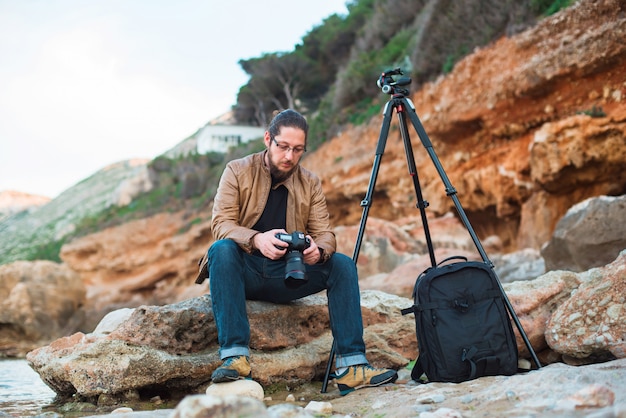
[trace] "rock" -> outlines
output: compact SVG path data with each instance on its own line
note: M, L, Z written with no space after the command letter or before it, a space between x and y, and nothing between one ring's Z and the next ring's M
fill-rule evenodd
M126 407L119 407L121 408L117 408L110 413L112 414L126 414L134 412L132 408Z
M148 299L156 304L170 304L201 295L208 292L206 284L197 286L192 282L197 272L197 261L208 248L211 238L210 228L208 224L193 225L187 233L181 235L179 231L187 226L189 221L182 213L163 213L151 217L126 223L120 226L110 228L76 239L62 247L60 257L72 269L77 272L89 288L87 306L88 323L85 329L92 330L106 314L119 307L133 308L145 304Z
M62 397L76 395L90 399L105 394L123 396L130 391L198 391L209 382L211 374L221 363L218 353L217 334L213 320L210 296L202 296L171 305L161 306L143 306L135 309L130 316L115 329L107 333L77 334L59 339L47 346L29 352L26 359L48 385ZM251 364L255 378L262 386L280 382L293 385L310 381L323 375L332 343L329 327L326 297L315 295L284 305L247 301L251 328ZM417 356L414 319L401 315L400 309L411 304L407 299L374 291L367 291L362 293L362 308L369 361L376 366L398 369Z
M506 254L494 255L491 259L498 277L502 283L506 283L521 280L532 280L546 273L545 262L539 251L532 248L527 248L522 250Z
M300 406L292 404L280 404L278 405L273 405L266 409L272 418L314 418L320 416Z
M460 412L450 408L440 408L433 412L424 412L420 414L419 418L463 418L463 416Z
M565 269L575 271L583 271L593 267L603 266L613 261L622 250L626 248L626 195L616 197L604 196L588 199L573 206L558 223L551 239L541 250L548 270Z
M423 255L414 255L406 262L398 266L387 274L383 273L359 279L360 288L364 289L370 289L379 290L405 297L411 297L417 277L428 268L432 266L429 254ZM449 257L456 256L461 256L465 257L469 260L480 260L478 253L465 250L446 248L440 248L435 250L435 257L438 263Z
M332 414L332 404L329 402L310 401L304 409L310 412L315 415L327 415Z
M426 250L425 246L396 224L375 218L370 218L367 223L366 228L367 239L364 235L357 265L361 277L382 272L388 272L398 265L403 263L414 253L420 253ZM339 226L334 231L337 238L337 251L347 254L352 255L358 233L358 226L345 227Z
M109 313L103 318L93 332L93 334L109 334L114 331L124 322L131 316L135 309L127 308L122 308Z
M217 396L197 395L185 397L178 405L174 411L170 416L172 418L201 418L205 417L220 418L238 418L244 416L263 418L271 418L263 402L249 397L241 397L234 395Z
M212 317L210 296L206 295L172 305L139 307L114 329L86 335L80 333L60 339L29 353L27 358L31 365L58 394L65 396L97 397L101 394L122 394L147 388L183 391L197 390L209 382L212 371L221 364L218 354L217 334ZM539 352L548 348L546 337L550 336L550 348L562 355L599 354L609 351L616 357L623 357L624 348L618 337L624 332L620 317L624 303L623 274L626 258L626 253L605 269L593 269L585 273L562 271L550 272L532 280L509 283L502 286L535 351ZM253 375L262 386L277 383L300 384L322 377L332 340L329 330L326 298L321 295L313 295L286 305L247 301L252 335L251 342ZM365 330L364 336L370 362L380 367L401 368L418 355L413 316L401 316L400 311L413 303L408 299L376 291L362 291L362 308ZM518 349L522 358L528 357L528 349L518 335ZM567 318L581 318L586 328ZM602 338L597 338L598 326L602 326ZM130 312L124 310L122 318Z
M626 149L623 141L626 125L622 114L616 118L594 117L578 114L558 121L545 124L534 133L533 140L529 146L531 178L547 191L558 195L573 193L578 189L604 183L609 187L604 188L608 192L613 188L610 183L624 181L623 164L626 158ZM599 171L591 168L601 161L602 167ZM620 189L615 187L614 193Z
M558 271L546 273L534 280L506 283L502 286L521 324L527 335L534 350L538 352L548 348L545 337L547 323L560 304L567 300L579 285L581 280L574 272ZM517 339L520 356L524 357L528 355L528 351L519 334Z
M147 388L161 387L165 390L195 390L208 382L212 372L220 363L217 353L217 333L212 317L210 296L206 295L175 304L162 306L144 306L131 310L127 309L107 316L93 334L78 333L55 341L28 354L31 365L56 392L63 396L75 394L86 397L96 397L103 393L122 394ZM536 279L505 284L504 289L535 351L539 352L549 348L567 357L601 356L608 352L621 359L624 350L618 341L621 330L619 320L624 302L622 285L624 257L604 269L593 269L585 273L562 271L550 272ZM308 382L322 375L332 341L328 328L328 317L325 296L314 295L286 305L249 301L248 306L252 336L251 347L253 354L251 362L260 384ZM362 307L368 356L373 364L397 369L417 356L414 319L410 316L402 317L399 312L412 304L410 300L378 291L367 290L362 293ZM562 324L558 318L583 318L586 328L573 321ZM522 357L528 356L528 349L519 337L518 348ZM598 324L603 327L601 338L597 336ZM294 324L298 324L298 332L294 332ZM552 338L549 346L545 336ZM576 330L565 325L577 325ZM558 356L548 362L559 361Z
M148 167L146 165L139 167L134 177L130 177L121 181L115 190L114 190L110 199L110 204L118 206L126 206L130 204L134 198L142 193L146 193L152 190L154 186L151 181L148 172Z
M540 417L626 417L626 360L622 359L599 364L570 366L560 363L545 366L540 369L511 376L491 376L460 383L439 383L417 384L413 382L392 384L374 388L364 388L343 396L330 394L326 401L332 405L332 417L351 417L374 418L383 416L390 417L427 417L499 418L511 416ZM129 413L128 418L221 416L222 409L212 409L209 413L205 406L217 404L219 408L228 404L236 411L244 410L246 404L238 405L247 398L222 400L218 403L205 395L189 395L173 410L159 410ZM271 405L264 411L258 403L253 416L277 418L313 418L321 415L292 403ZM308 397L309 399L322 396L315 389ZM417 403L416 399L438 401L433 403Z
M377 388L358 390L346 396L331 400L335 414L349 414L356 411L360 417L372 418L378 416L398 417L411 416L442 416L421 414L454 414L445 416L461 416L465 418L491 417L496 418L511 416L581 417L592 416L622 417L626 412L626 366L626 358L605 363L576 367L558 363L545 366L538 370L507 376L491 376L460 383L431 383L420 385L394 385ZM416 399L440 400L433 404L417 404Z
M565 403L573 402L574 408L601 408L611 406L614 404L615 398L614 392L606 386L597 384L592 384L580 390L571 396L565 399Z
M318 416L312 412L307 410L300 406L293 404L280 404L268 407L268 412L272 418L313 418Z
M264 391L261 385L253 380L242 379L234 381L222 383L212 384L207 388L206 393L207 395L220 397L221 396L229 395L246 396L263 401L264 397Z
M614 262L602 268L593 269L579 275L582 279L582 283L569 299L560 304L548 322L546 336L547 342L553 350L578 358L586 358L590 357L598 359L615 358L626 358L626 342L623 338L626 334L626 323L624 319L626 312L626 249L619 256Z
M33 262L20 261L0 266L0 344L0 356L24 356L26 352L63 336L76 332L82 324L84 317L83 307L86 299L85 287L79 276L66 265L47 261L39 261Z

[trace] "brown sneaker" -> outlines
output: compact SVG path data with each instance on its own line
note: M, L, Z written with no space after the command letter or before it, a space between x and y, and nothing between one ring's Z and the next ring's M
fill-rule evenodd
M336 380L341 396L345 395L357 389L365 387L373 387L388 383L395 382L398 376L396 371L387 369L375 368L368 364L362 364L364 365L349 366L345 372L340 375L336 376Z
M214 383L218 383L238 380L239 379L251 379L251 369L248 357L246 356L233 356L225 359L220 367L217 368L212 374L211 378Z

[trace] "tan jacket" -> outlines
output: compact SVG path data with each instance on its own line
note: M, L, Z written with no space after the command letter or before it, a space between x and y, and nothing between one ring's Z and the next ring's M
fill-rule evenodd
M258 231L251 229L261 216L267 201L271 185L271 175L264 162L266 150L228 163L222 175L214 201L212 223L213 239L233 239L247 254L253 251L251 240ZM288 191L286 222L286 232L300 231L310 235L323 252L325 261L336 249L336 240L330 226L328 211L320 180L314 173L298 165L292 175L283 182ZM200 283L207 276L202 270L206 267L206 256L200 261Z

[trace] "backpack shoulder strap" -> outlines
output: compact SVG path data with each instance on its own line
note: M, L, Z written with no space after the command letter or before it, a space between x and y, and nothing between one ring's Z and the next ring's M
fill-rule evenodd
M411 377L415 382L422 383L427 383L427 381L421 380L422 375L426 372L425 371L422 364L421 357L422 356L418 356L418 357L411 372Z

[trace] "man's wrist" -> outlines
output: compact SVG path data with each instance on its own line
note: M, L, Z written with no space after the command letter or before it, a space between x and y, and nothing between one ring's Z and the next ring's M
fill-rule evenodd
M256 236L260 234L260 232L256 232L250 239L249 243L252 250L253 251L258 249L255 243L255 240Z
M318 249L320 257L317 263L318 264L322 264L326 262L329 257L329 256L322 247L318 247Z

